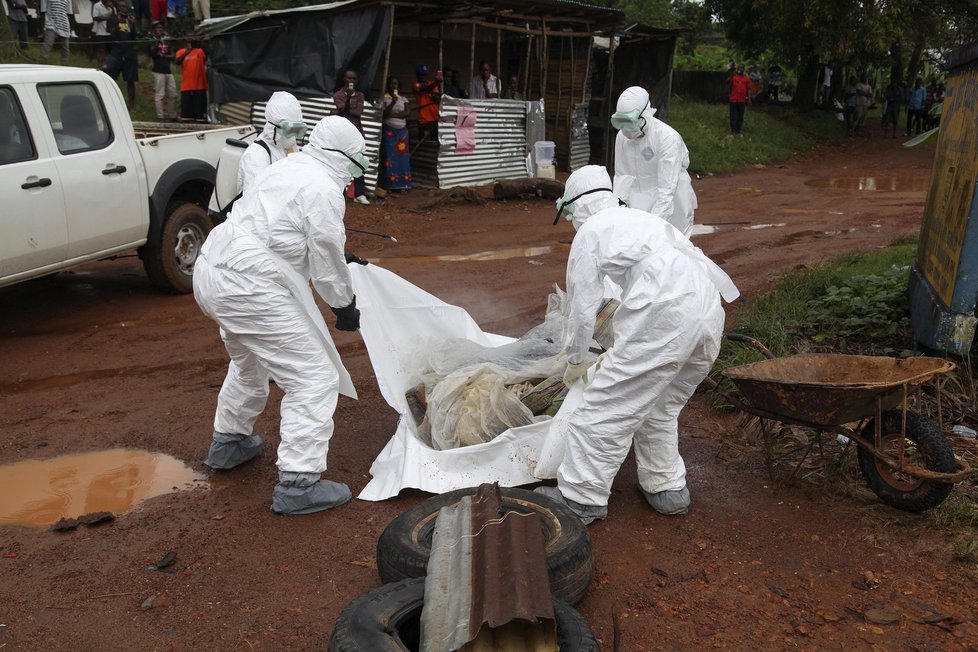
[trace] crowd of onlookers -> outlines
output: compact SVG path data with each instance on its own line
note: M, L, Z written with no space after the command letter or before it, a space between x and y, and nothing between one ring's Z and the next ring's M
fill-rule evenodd
M380 185L384 190L402 191L411 187L410 154L421 143L437 141L441 97L445 96L461 99L491 100L500 99L525 100L517 75L511 75L507 86L503 88L488 62L480 62L478 75L473 78L467 88L461 87L458 71L446 66L432 74L428 66L422 63L415 68L415 80L411 87L411 99L402 94L400 79L395 76L387 77L382 102L382 139ZM333 95L338 114L346 117L363 133L361 121L365 100L363 92L357 89L357 76L355 71L347 70L341 79L341 83ZM369 204L363 178L354 181L354 198L358 203ZM417 115L417 129L414 147L406 125L412 103Z
M897 80L891 80L882 93L877 93L871 85L868 74L852 75L835 90L832 83L834 71L829 64L821 64L819 72L815 101L824 108L839 111L845 123L848 135L853 136L865 133L868 110L879 103L881 111L881 126L884 137L890 135L895 139L899 132L908 137L936 127L940 119L931 109L944 101L944 85L934 80L925 86L921 77L917 77L908 89ZM730 108L730 130L733 135L741 135L746 107L752 102L760 100L778 102L782 83L783 70L773 62L768 71L767 86L763 88L761 74L756 66L752 65L749 73L745 72L745 64L728 63L726 79L728 93L726 98ZM905 111L905 125L900 119Z

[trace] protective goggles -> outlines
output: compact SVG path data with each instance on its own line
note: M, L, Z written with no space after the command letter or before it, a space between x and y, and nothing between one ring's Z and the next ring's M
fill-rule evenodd
M360 178L365 174L370 164L370 160L363 151L357 152L353 157L338 149L331 149L323 148L328 151L338 152L350 160L349 171L353 178Z
M566 209L568 220L572 219L573 213L573 207L569 206L583 196L599 192L612 192L611 188L602 187L588 190L568 199L562 198L556 201L557 213L552 225L556 225Z
M617 130L644 131L646 124L646 120L642 113L644 109L640 110L624 111L614 113L611 117L610 121L612 126Z
M298 121L290 121L284 120L276 124L273 123L276 128L277 132L285 138L295 138L296 140L300 140L304 137L308 130L307 126L304 122Z

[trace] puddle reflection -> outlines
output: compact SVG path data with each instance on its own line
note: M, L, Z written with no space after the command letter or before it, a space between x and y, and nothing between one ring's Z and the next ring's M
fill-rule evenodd
M45 460L28 460L0 467L0 525L16 525L42 529L64 517L71 518L95 512L107 511L117 515L125 512L144 500L176 491L207 486L202 477L179 460L169 455L131 449L114 449L105 451L63 456Z
M930 182L929 178L892 176L884 176L882 177L842 177L820 178L807 181L806 185L814 187L844 189L866 191L924 191L928 189Z
M511 248L479 252L470 254L453 254L430 256L375 258L371 258L371 262L382 264L388 264L394 262L429 263L431 262L466 262L503 260L512 258L541 256L553 253L559 249L568 247L564 244L531 247Z

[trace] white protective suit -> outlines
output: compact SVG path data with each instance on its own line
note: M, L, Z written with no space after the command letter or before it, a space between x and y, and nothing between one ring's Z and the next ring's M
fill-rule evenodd
M284 158L290 153L296 150L297 145L295 137L286 137L276 133L276 125L283 120L298 122L303 122L302 110L298 101L291 93L279 91L272 94L266 105L265 112L266 121L259 137L246 148L239 161L237 189L239 193L251 186L257 174L273 163ZM262 141L268 148L262 146L258 141Z
M673 128L654 118L655 110L651 105L648 92L640 87L630 87L620 95L617 105L617 112L640 111L645 124L642 131L631 133L619 130L615 145L615 168L614 187L615 195L630 207L660 216L689 238L692 231L696 199L687 170L689 163L689 153L681 136Z
M622 288L621 304L613 317L614 345L609 349L584 390L583 402L570 420L563 460L558 471L558 488L565 498L583 507L606 508L613 480L634 441L640 486L646 494L685 489L685 467L678 449L678 415L719 354L724 318L720 295L728 302L740 295L728 276L672 225L643 211L619 206L611 191L582 196L584 203L573 210L574 225L579 227L569 254L566 283L570 311L564 343L569 363L579 363L587 354L606 278ZM608 187L608 172L597 166L586 166L567 179L566 198L591 188Z
M231 360L219 397L214 424L216 442L222 434L231 437L250 436L256 419L266 404L269 376L286 392L281 404L280 443L277 462L280 473L320 473L325 470L329 439L333 432L333 415L339 393L355 398L356 393L311 295L310 280L326 303L335 308L348 307L354 300L351 275L344 258L345 237L343 188L351 181L348 157L363 151L364 139L347 119L330 115L317 124L304 151L264 170L234 206L229 219L209 233L194 270L194 295L204 313L217 322Z

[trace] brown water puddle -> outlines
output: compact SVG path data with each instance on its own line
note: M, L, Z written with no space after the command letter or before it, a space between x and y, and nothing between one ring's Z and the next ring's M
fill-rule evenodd
M106 511L117 515L126 512L144 500L176 491L208 486L202 477L176 458L163 454L131 449L114 449L105 451L62 456L46 460L31 460L0 466L0 526L15 525L42 529L64 517L72 518L87 514Z
M431 256L423 256L400 258L370 258L371 262L382 263L402 262L417 263L491 261L522 257L532 257L550 254L558 250L567 248L566 244L531 247L512 248L479 252L470 254L455 254Z
M843 189L867 191L926 191L930 183L929 178L914 177L885 176L881 177L841 177L819 178L807 181L806 185L814 187Z

